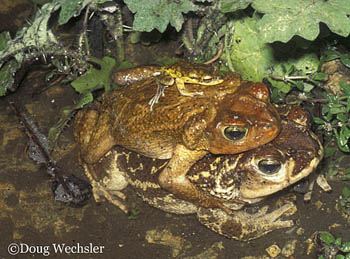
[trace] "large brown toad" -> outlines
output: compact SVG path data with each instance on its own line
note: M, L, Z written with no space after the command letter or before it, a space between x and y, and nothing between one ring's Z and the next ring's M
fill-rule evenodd
M191 97L182 96L175 86L170 86L165 89L166 98L162 98L151 112L149 108L149 102L155 94L158 84L157 79L151 78L133 84L127 87L104 94L101 103L95 102L96 109L86 107L77 114L74 129L74 133L80 152L80 161L90 167L93 175L93 165L108 151L115 145L119 145L149 157L170 160L159 175L159 182L161 186L178 197L204 207L220 207L231 213L220 200L207 194L199 189L186 178L187 171L193 164L209 152L216 154L234 154L255 148L273 140L280 131L280 118L274 107L270 104L268 87L261 83L254 83L241 80L240 76L232 73L227 75L222 83L213 86L193 85L191 89L200 90L204 94Z
M98 201L102 195L125 211L125 207L119 202L118 197L123 197L119 191L124 188L130 183L148 204L171 213L182 214L196 213L199 220L202 224L224 236L240 240L248 240L256 238L276 229L293 226L293 221L279 221L279 218L295 205L288 203L267 214L267 206L255 214L250 214L240 209L243 205L236 205L236 199L250 204L258 202L267 196L289 186L310 174L317 166L323 155L323 148L315 134L308 128L308 119L305 112L298 107L294 107L283 116L281 133L273 142L241 154L216 156L209 153L189 169L187 176L193 184L204 192L224 201L225 205L236 211L232 215L228 215L220 209L210 209L199 207L191 203L177 198L172 194L162 189L158 183L158 176L169 161L152 159L118 146L114 147L99 163L95 164L95 168L101 177L97 179L90 174L89 168L85 167L88 176L94 188L94 195Z

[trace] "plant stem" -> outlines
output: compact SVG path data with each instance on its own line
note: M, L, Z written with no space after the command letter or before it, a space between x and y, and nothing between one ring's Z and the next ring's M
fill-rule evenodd
M233 27L231 32L227 32L225 33L224 42L224 49L227 60L227 63L230 71L234 72L236 70L234 70L231 58L229 51L229 41L230 35L231 37L234 33L234 27Z
M121 63L125 58L124 46L123 31L123 23L121 10L119 4L117 4L116 18L117 20L117 34L116 43L118 54L117 52L118 62Z
M311 80L309 76L305 75L306 76L285 76L287 75L282 76L278 76L270 75L270 79L271 78L275 80L283 81L294 80L305 80L309 81Z

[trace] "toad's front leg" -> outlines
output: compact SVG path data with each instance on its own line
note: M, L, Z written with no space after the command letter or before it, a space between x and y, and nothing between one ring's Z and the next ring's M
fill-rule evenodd
M187 86L185 86L185 83L183 79L179 78L177 78L176 81L176 85L179 92L182 96L191 97L198 95L203 95L203 92L199 92L193 91L187 89Z
M207 194L198 189L194 184L192 184L186 176L187 172L191 167L194 164L208 152L206 151L194 151L189 149L182 145L177 145L175 149L172 157L167 165L159 175L159 183L162 187L170 192L179 198L193 203L198 206L213 208L220 208L229 214L231 214L231 210L225 206L221 200Z

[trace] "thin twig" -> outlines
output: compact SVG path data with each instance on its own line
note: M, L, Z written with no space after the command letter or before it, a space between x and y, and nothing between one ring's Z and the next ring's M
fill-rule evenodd
M192 43L188 36L186 32L184 31L182 35L182 41L185 47L189 52L189 53L193 54L194 50L194 48L193 41Z
M193 44L195 41L194 42L193 29L193 19L194 18L190 17L185 24L185 30L188 36L189 41Z
M314 98L312 99L303 99L301 100L313 103L326 103L330 102L326 99L322 98ZM339 101L339 104L346 105L347 105L347 102L345 101Z
M117 52L118 62L120 63L124 61L125 59L124 40L123 33L123 22L121 9L119 4L117 4L116 18L117 20L117 33L118 37L115 39L118 53Z
M285 76L280 76L270 75L270 79L271 78L275 80L283 81L294 80L305 80L309 81L311 80L310 76L306 75L302 76L289 76L283 75Z
M234 34L234 27L232 32L228 32L225 34L224 41L224 45L225 55L227 59L227 63L230 71L234 71L233 64L231 58L231 56L229 52L229 36Z
M87 36L87 25L89 12L90 6L90 4L88 4L86 9L84 17L83 24L82 32L79 37L79 49L83 50L82 49L82 46L85 41L85 46L87 55L89 55L88 37Z
M213 58L203 63L206 64L210 64L214 62L220 58L223 52L224 44L220 43L218 52L217 53Z

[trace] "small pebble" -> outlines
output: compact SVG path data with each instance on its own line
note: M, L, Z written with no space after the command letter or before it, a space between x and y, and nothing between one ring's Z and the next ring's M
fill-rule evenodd
M297 241L298 240L289 240L282 249L282 255L286 256L284 257L289 257L293 255L294 254Z
M301 236L302 235L305 233L305 230L301 227L296 230L297 235Z
M272 245L264 250L270 255L268 256L271 256L273 258L277 257L281 252L281 249L275 244Z

